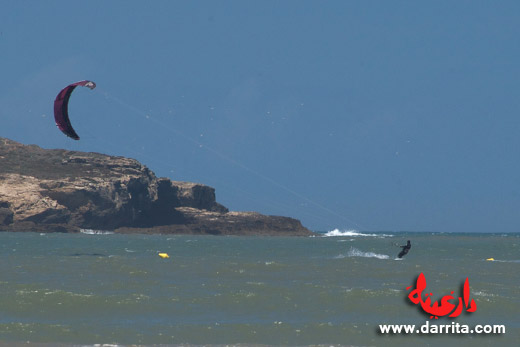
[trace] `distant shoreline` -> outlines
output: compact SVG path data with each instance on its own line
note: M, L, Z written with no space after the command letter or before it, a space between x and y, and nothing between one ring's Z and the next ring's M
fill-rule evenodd
M133 159L90 152L69 151L61 149L44 149L34 145L26 145L4 138L0 138L0 228L7 231L22 232L29 230L38 232L79 233L80 229L105 230L121 233L172 234L247 235L286 236L308 236L314 234L297 220L289 217L264 215L256 212L234 212L217 202L214 188L198 183L174 181L168 178L159 178L147 167Z

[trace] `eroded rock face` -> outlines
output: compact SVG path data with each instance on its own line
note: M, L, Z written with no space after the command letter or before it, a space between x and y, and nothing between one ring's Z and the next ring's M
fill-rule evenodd
M0 227L2 226L6 226L12 223L13 221L14 214L10 207L9 203L4 201L0 201Z
M189 207L180 207L175 209L186 218L185 224L176 224L159 226L151 228L141 228L140 231L147 233L171 233L194 234L229 235L252 235L275 236L308 236L313 234L308 230L302 226L300 221L288 217L272 216L268 216L253 212L220 212L196 209ZM122 233L133 233L137 231L133 228L123 227L115 231Z
M131 231L135 232L157 230L168 232L223 234L247 234L249 230L278 230L291 234L311 234L299 222L289 218L230 212L215 200L215 189L201 184L175 181L165 178L157 178L153 172L136 160L94 153L43 149L34 145L28 146L0 137L0 230L23 230L72 232L81 228L90 229Z
M115 157L94 153L86 153L58 150L45 150L35 146L27 146L5 139L0 139L0 201L8 201L13 215L13 222L33 222L37 224L60 224L73 225L86 228L100 228L109 229L126 225L140 226L151 222L146 218L154 202L158 199L156 177L150 170L134 160L121 157Z

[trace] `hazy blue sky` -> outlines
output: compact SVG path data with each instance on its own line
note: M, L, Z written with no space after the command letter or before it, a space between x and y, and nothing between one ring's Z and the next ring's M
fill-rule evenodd
M520 232L520 116L520 1L81 1L46 1L2 1L0 16L0 136L44 147L97 152L133 157L150 167L159 176L207 184L216 188L217 200L233 210L248 210L295 217L314 230L331 229L508 232ZM69 114L81 141L69 140L54 126L53 99L66 84L85 79L96 81L98 89L77 88L71 99Z

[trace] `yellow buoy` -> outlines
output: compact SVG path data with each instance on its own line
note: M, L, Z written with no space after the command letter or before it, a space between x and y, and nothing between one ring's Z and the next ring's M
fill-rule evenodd
M494 258L487 258L489 259L485 259L488 261L494 261Z
M169 258L169 255L166 253L159 253L158 255L162 258Z

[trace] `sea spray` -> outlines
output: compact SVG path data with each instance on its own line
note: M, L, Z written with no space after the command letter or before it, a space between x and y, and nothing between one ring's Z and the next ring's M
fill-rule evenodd
M362 257L369 258L386 259L390 259L388 255L373 253L375 252L364 252L356 248L353 247L352 246L347 255L349 257Z
M324 234L323 237L375 237L379 238L392 237L395 236L390 234L368 233L360 233L359 231L353 230L349 230L341 231L337 228Z

